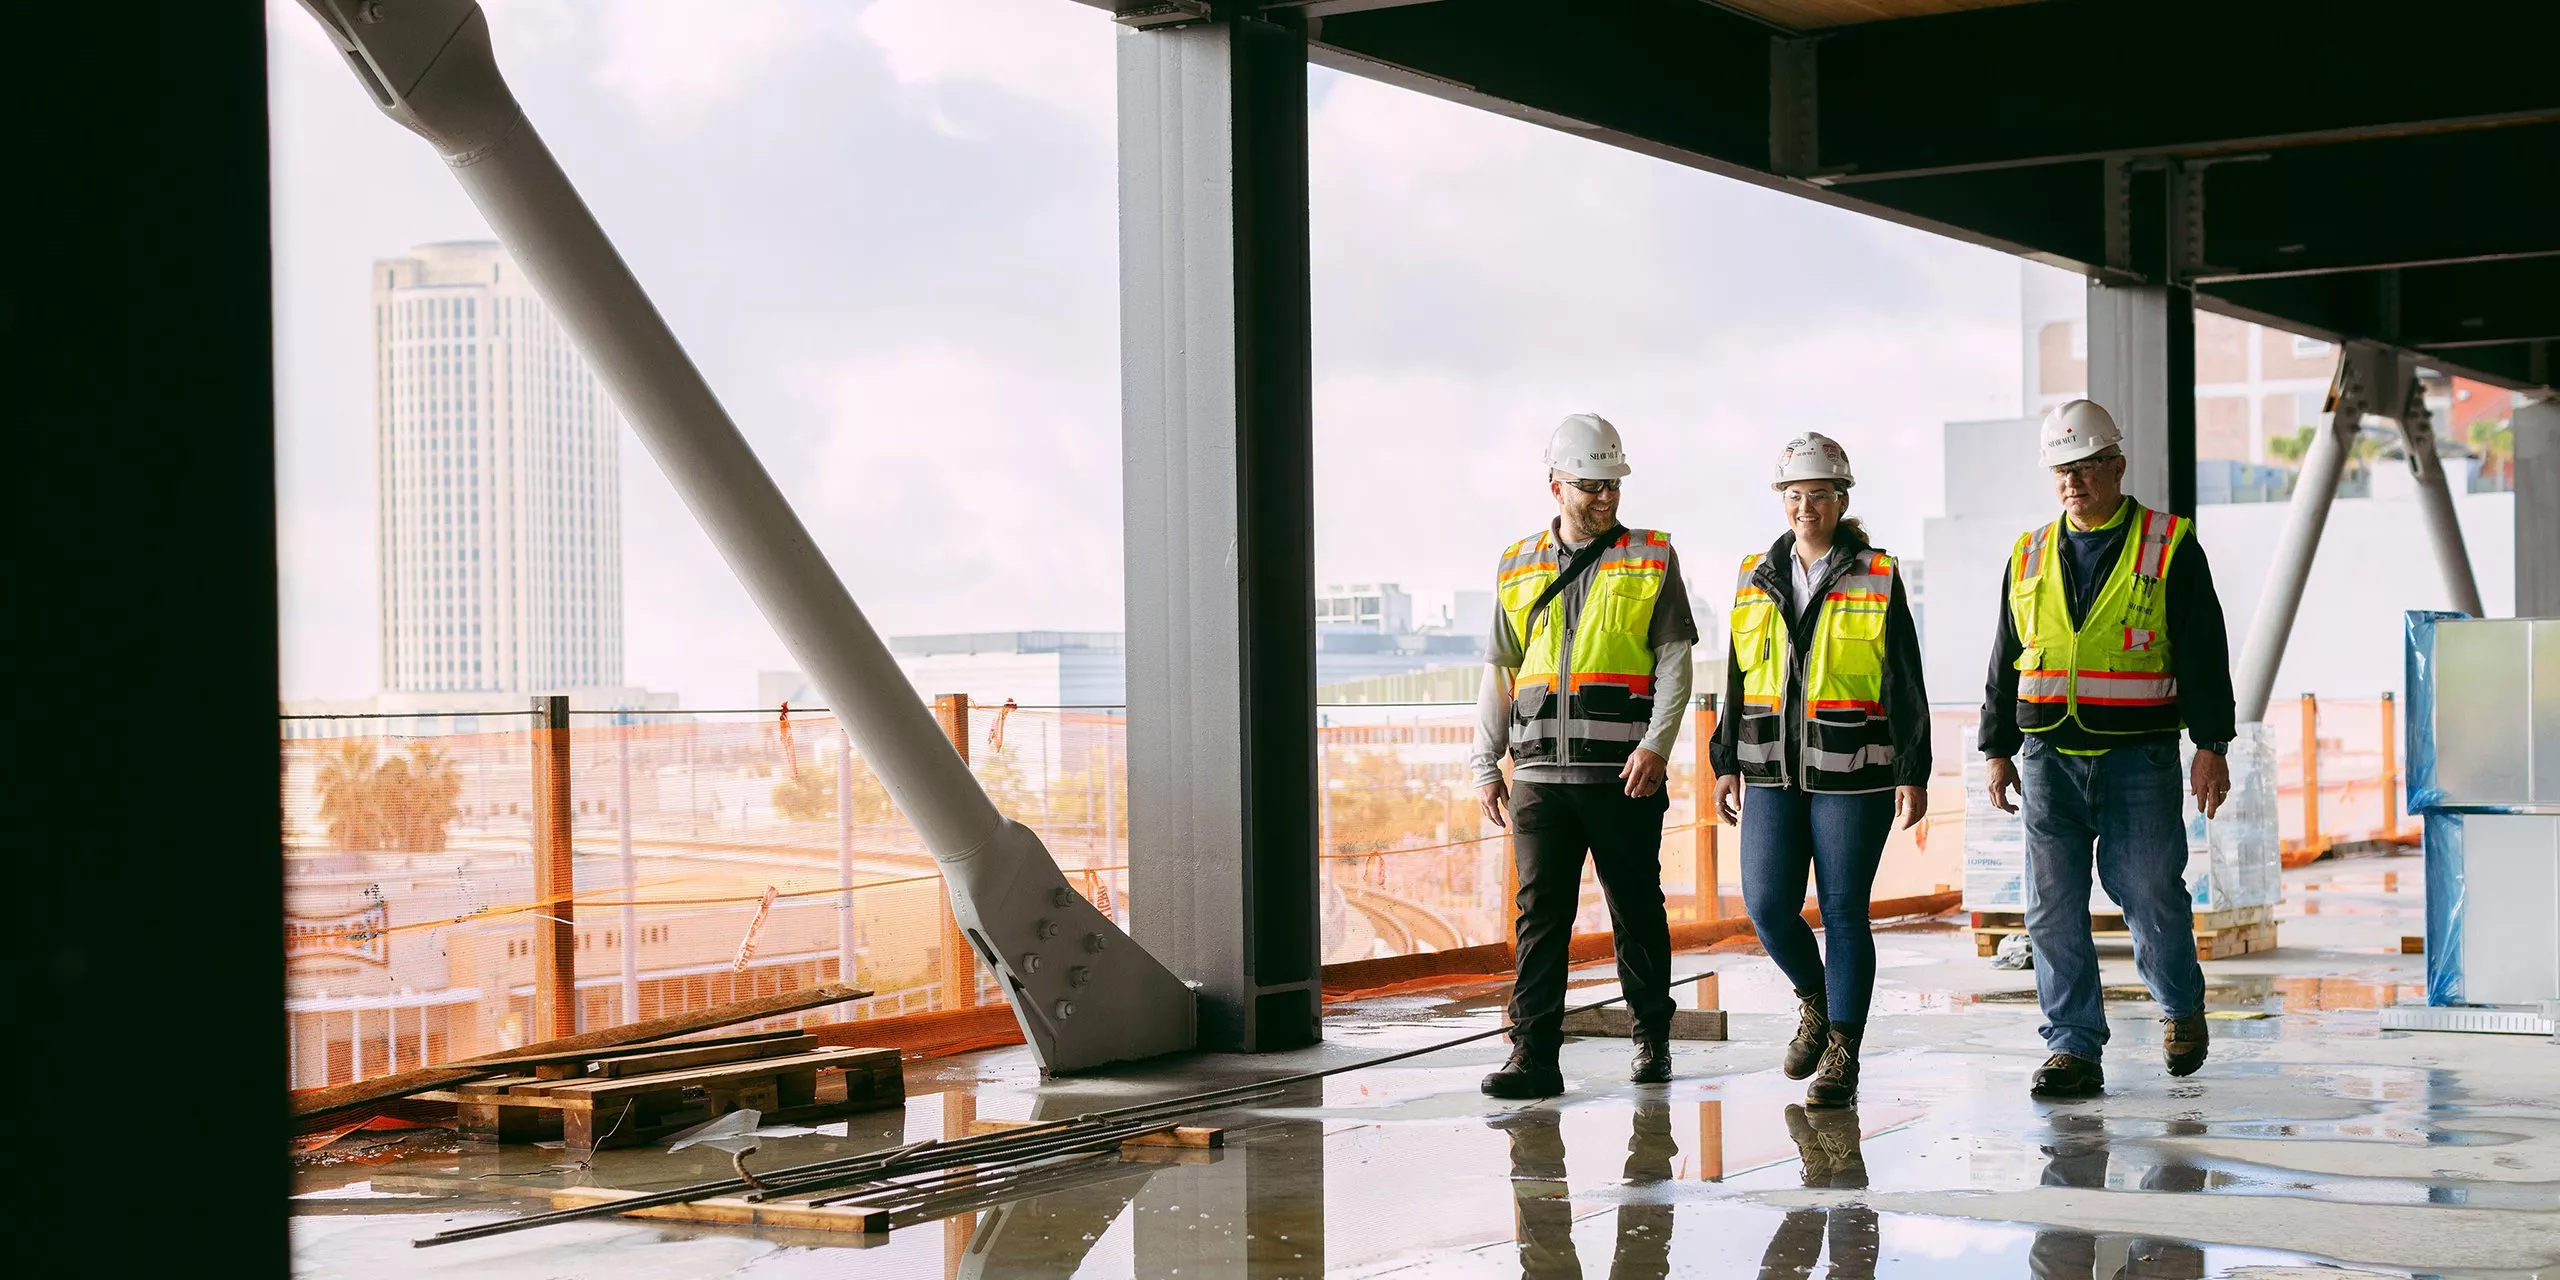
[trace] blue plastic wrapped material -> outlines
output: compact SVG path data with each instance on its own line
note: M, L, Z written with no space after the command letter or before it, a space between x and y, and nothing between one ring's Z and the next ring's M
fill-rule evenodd
M2405 615L2405 656L2403 701L2406 812L2420 816L2443 804L2445 797L2436 780L2434 739L2435 701L2435 630L2440 621L2468 619L2468 614L2448 611L2408 611Z
M2462 841L2464 816L2458 813L2429 812L2423 816L2423 846L2426 884L2426 947L2427 1003L2431 1006L2459 1005L2466 1001L2463 965L2463 901L2467 886Z

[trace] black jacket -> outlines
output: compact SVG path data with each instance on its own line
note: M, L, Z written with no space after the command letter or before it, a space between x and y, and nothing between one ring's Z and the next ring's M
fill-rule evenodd
M1897 567L1887 617L1883 702L1895 751L1894 785L1927 787L1932 767L1930 719L1918 632ZM1792 642L1785 705L1792 710L1802 708L1806 654L1818 620L1818 609L1793 599L1794 536L1791 530L1777 538L1755 573L1755 579L1778 603ZM1709 748L1710 766L1719 777L1736 773L1743 677L1728 644L1727 674L1721 711ZM1845 523L1836 531L1834 549L1811 604L1816 605L1869 542L1857 529ZM1797 761L1803 730L1792 716L1786 725L1786 764L1789 777L1800 777Z
M2190 737L2200 748L2223 751L2235 735L2235 709L2225 620L2199 538L2191 531L2171 562L2164 584L2167 626L2181 715ZM2018 673L2015 663L2022 650L2009 605L2011 563L2003 562L1999 592L1997 633L1980 720L1979 745L1985 757L2013 756L2024 740L2016 719ZM2138 735L2092 735L2069 720L2039 735L2052 746L2066 750L2090 751L2177 739L2175 731ZM2084 619L2095 585L2079 583L2071 557L2058 547L2053 551L2065 576L2075 624ZM2129 553L2128 523L2117 526L2117 556Z

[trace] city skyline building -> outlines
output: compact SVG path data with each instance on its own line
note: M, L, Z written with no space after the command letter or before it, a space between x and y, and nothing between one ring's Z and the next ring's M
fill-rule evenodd
M565 333L500 246L491 242L446 242L375 261L372 272L381 688L386 695L527 694L623 685L624 632L618 454L620 418Z

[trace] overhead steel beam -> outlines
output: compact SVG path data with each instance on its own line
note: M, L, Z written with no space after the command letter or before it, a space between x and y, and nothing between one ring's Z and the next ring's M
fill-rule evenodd
M2190 155L2331 143L2462 128L2560 120L2560 76L2503 73L2463 75L2413 65L2375 65L2378 43L2402 31L2436 49L2546 50L2560 43L2560 6L2541 0L2491 0L2414 8L2403 0L2335 0L2315 8L2205 0L2151 0L2141 4L2041 3L1844 27L1825 32L1817 52L1822 86L1819 172L1845 182L2143 155ZM2342 67L2373 71L2342 78Z
M2417 350L2456 350L2560 339L2560 255L2510 261L2462 263L2352 274L2221 281L2200 286L2204 291L2255 311L2293 318L2323 331L2366 337Z
M2200 168L2194 174L2201 225L2195 280L2304 275L2560 255L2560 128L2546 123L2250 154Z

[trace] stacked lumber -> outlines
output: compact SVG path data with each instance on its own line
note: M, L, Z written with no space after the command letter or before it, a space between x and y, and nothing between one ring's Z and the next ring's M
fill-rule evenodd
M897 1049L884 1047L825 1048L807 1033L782 1032L703 1045L674 1044L644 1052L621 1051L600 1057L567 1053L545 1060L514 1059L514 1071L417 1095L424 1100L455 1103L461 1132L469 1140L527 1142L557 1139L574 1151L646 1144L731 1111L753 1108L772 1123L800 1123L904 1105L903 1073Z

